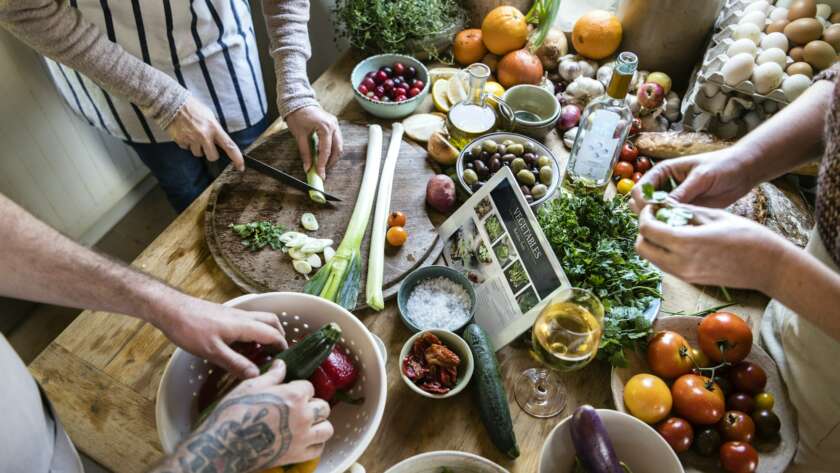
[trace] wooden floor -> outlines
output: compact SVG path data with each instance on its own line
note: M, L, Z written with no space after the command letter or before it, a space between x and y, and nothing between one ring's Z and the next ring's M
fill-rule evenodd
M177 215L169 205L162 190L157 185L116 225L95 245L96 249L112 257L125 262L130 262L166 228ZM29 312L13 327L3 327L3 332L24 362L28 364L59 334L73 321L80 310L37 303L33 306L26 306L21 303L21 307Z

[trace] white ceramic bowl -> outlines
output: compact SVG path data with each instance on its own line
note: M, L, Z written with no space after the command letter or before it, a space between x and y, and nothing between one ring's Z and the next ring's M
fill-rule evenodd
M404 460L388 469L385 473L439 473L443 467L447 467L458 473L464 472L475 473L510 473L506 469L484 458L474 454L457 451L434 451L417 455Z
M365 401L359 405L340 403L333 408L329 419L335 428L335 434L326 445L316 473L343 473L361 456L375 435L382 418L386 401L387 382L384 355L374 336L353 314L334 303L308 294L275 292L262 294L250 294L228 301L225 305L242 309L272 312L277 314L286 331L288 342L293 343L305 335L330 322L336 322L342 329L341 346L346 349L360 369L360 377L351 393L354 397L363 396ZM207 376L211 367L209 363L180 349L176 349L166 367L158 390L156 406L157 429L164 451L171 453L180 441L190 434L193 421L197 415L195 399L202 382Z
M436 329L430 329L421 331L411 336L401 349L400 356L397 362L399 363L401 377L408 387L415 392L425 397L433 399L445 399L456 395L465 389L469 382L473 374L474 368L474 359L468 344L459 336L451 331ZM436 394L425 391L413 383L405 374L402 369L402 362L411 349L415 341L421 336L429 331L436 336L448 347L459 356L461 363L458 369L458 374L455 386L448 392L444 394Z
M424 64L413 57L396 54L381 54L369 57L357 64L351 73L350 79L356 101L368 112L377 117L388 119L396 119L405 117L413 113L428 94L430 88L428 71ZM383 102L371 99L359 92L358 88L367 73L378 70L385 66L390 66L399 61L407 66L413 66L417 71L416 78L424 82L424 87L418 95L401 102Z
M619 459L624 462L635 472L684 473L680 460L663 438L650 426L627 414L607 409L598 409L597 411L603 422ZM561 421L551 432L543 445L538 468L539 473L571 472L574 463L575 451L570 432L571 415Z

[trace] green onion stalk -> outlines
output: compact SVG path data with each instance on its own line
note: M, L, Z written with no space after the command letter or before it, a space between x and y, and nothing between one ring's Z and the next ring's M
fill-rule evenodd
M314 131L310 137L309 141L311 160L311 164L306 174L308 184L313 187L322 191L324 191L324 182L320 175L317 173L318 155L318 139L317 135ZM321 204L326 204L326 199L323 193L310 189L309 194L310 199L315 202Z
M361 186L351 219L344 236L334 256L304 286L304 292L335 302L350 311L355 307L361 284L361 247L374 201L379 174L382 150L382 128L378 125L370 125L366 163Z

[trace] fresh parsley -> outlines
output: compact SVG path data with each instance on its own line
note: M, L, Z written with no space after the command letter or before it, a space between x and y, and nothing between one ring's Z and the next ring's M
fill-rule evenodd
M269 245L274 250L281 250L283 245L279 237L288 230L282 225L273 223L269 221L256 221L243 224L230 224L229 227L238 235L242 238L242 244L253 251L258 251Z

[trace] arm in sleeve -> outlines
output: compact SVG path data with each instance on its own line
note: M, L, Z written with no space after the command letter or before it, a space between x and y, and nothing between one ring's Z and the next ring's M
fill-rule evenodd
M170 76L152 67L127 52L119 45L107 39L99 28L85 19L77 9L70 7L66 0L0 0L0 24L20 40L41 54L66 65L88 76L110 92L126 98L138 106L162 128L166 128L187 98L188 92Z
M302 107L318 104L307 76L306 64L311 55L311 48L308 35L309 7L309 0L261 0L271 46L271 54L274 60L277 85L277 102L280 116L284 117Z

